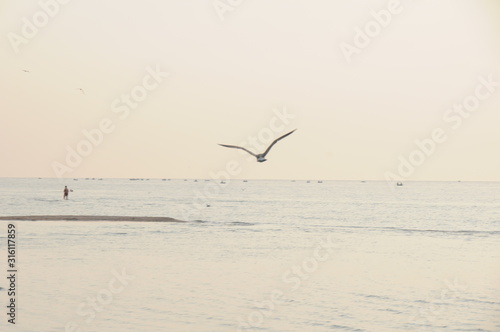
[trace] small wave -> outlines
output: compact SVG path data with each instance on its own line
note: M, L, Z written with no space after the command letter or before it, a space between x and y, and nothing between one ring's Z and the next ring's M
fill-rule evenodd
M236 221L234 222L219 222L218 224L230 225L235 226L252 226L256 225L255 223L245 222ZM200 224L205 223L209 223L209 221L203 220L194 220L193 223L198 223Z
M443 230L421 229L423 230L416 229L394 228L397 231L407 232L428 233L432 234L433 233L437 234L452 235L479 235L483 236L496 235L500 235L500 231L487 231L465 230Z
M391 298L385 296L381 296L372 294L366 294L368 295L363 294L359 294L359 295L364 297L367 298L372 298L384 300L391 300Z
M489 301L485 300L473 299L469 298L465 298L460 300L463 302L473 302L483 304L497 306L495 305L500 305L500 303L498 302Z
M378 231L390 231L410 233L419 233L430 234L434 233L438 234L461 235L480 235L485 236L500 235L500 231L488 231L466 230L444 230L422 229L401 228L397 227L375 227L353 226L334 226L334 228L353 229L380 230Z
M363 332L366 330L357 329L352 327L340 325L330 325L329 329L340 330L350 331L359 332Z
M49 233L49 235L54 236L62 236L66 237L75 236L79 237L94 236L94 234L88 233ZM35 236L34 238L36 238Z
M62 200L60 199L54 199L38 198L33 198L34 201L43 202L59 202Z
M256 223L242 222L230 222L227 224L237 226L254 226L255 224Z

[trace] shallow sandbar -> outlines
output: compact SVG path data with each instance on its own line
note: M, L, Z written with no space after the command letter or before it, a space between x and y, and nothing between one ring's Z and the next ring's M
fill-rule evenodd
M32 215L33 216L0 216L0 220L21 221L118 221L127 222L131 221L138 222L185 222L183 221L168 217L151 217L129 216L104 216L82 215L40 215L36 216Z

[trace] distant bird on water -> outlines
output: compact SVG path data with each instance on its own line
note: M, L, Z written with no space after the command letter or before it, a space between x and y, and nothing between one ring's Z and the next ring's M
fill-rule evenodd
M260 154L256 154L250 151L243 147L231 145L218 144L224 147L240 149L243 150L257 158L257 162L263 162L267 160L265 157L274 145L280 140L291 134L295 131L298 129L296 129L274 140L271 144L265 151L265 152Z

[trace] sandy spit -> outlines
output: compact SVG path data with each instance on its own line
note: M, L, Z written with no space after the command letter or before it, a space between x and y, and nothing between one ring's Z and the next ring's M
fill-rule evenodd
M128 222L132 221L137 222L185 222L183 221L168 217L149 217L127 216L104 216L82 215L39 215L37 216L33 215L31 216L0 216L0 220L19 221L117 221Z

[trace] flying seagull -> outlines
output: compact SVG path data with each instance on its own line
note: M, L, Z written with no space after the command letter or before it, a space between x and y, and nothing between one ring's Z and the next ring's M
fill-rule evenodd
M76 88L79 90L85 95L85 91L81 88Z
M263 162L267 160L265 157L274 145L280 140L291 134L295 131L298 129L296 129L274 140L271 144L265 151L265 152L260 154L256 154L250 151L243 147L231 145L218 144L224 147L240 149L243 150L257 158L258 163L259 162Z
M22 69L23 72L29 73L29 71L25 69Z

